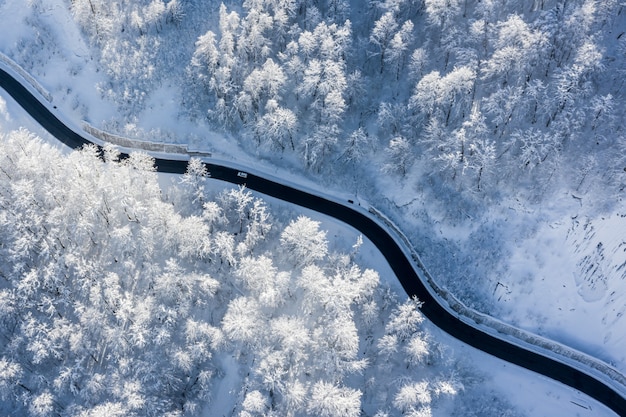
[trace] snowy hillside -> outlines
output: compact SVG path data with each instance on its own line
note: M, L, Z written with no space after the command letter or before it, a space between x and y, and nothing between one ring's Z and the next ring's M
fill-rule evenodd
M434 277L467 304L496 317L581 350L610 363L626 374L624 306L625 276L625 127L626 7L617 0L445 1L249 0L245 1L117 0L1 0L0 18L6 33L0 39L0 49L34 75L52 94L56 105L76 119L119 134L157 141L188 143L222 156L248 161L345 192L373 204L402 227Z
M519 242L517 251L510 258L510 275L523 277L519 283L505 277L493 291L498 304L506 306L514 304L517 311L527 314L510 315L503 317L525 328L535 329L555 340L561 340L570 345L620 367L626 362L626 357L623 348L626 337L624 333L626 306L623 290L626 282L626 238L624 234L626 222L623 214L620 211L593 218L581 215L574 218L568 216L543 225L537 231L537 237ZM538 289L530 294L529 289Z

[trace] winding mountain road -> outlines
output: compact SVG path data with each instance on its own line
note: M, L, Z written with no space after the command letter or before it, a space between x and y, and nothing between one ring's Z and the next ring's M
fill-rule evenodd
M387 260L408 295L418 297L423 304L422 313L437 326L454 337L467 344L506 361L520 366L561 382L590 396L607 406L620 416L626 416L626 393L617 391L606 383L570 365L528 349L523 348L503 338L496 337L467 323L448 311L427 289L418 269L389 232L372 218L347 202L343 204L249 173L246 178L237 175L240 170L226 166L207 162L207 167L213 178L236 184L245 184L250 189L333 217L354 227L373 242ZM71 129L53 114L52 110L31 93L21 82L0 68L0 86L36 120L43 128L60 141L72 148L79 148L84 145L93 143L87 136ZM187 161L157 157L155 161L157 171L178 174L185 173Z

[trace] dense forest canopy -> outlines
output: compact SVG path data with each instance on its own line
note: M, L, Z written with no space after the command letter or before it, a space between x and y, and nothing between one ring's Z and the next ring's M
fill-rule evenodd
M0 411L6 415L58 416L179 416L215 412L241 416L301 416L356 417L361 415L427 415L440 406L463 414L468 403L493 394L479 386L480 377L430 336L416 300L402 300L381 282L377 272L357 266L362 239L358 238L349 254L335 251L319 221L272 207L242 187L211 191L205 165L192 158L187 173L168 187L160 186L151 158L139 152L122 161L114 148L106 147L103 162L94 146L63 155L24 129L1 134L0 147ZM505 401L490 401L470 409L498 414L511 408ZM281 211L284 222L272 214Z
M287 153L298 157L306 168L325 173L341 170L339 164L356 170L374 160L388 175L405 176L415 164L425 165L455 189L494 195L512 187L524 187L529 199L541 194L553 177L567 177L572 187L599 167L609 168L599 181L613 187L622 182L622 159L615 149L623 142L623 97L624 41L625 20L622 5L617 1L532 1L522 2L434 0L410 1L372 1L360 4L343 0L311 0L253 1L218 3L207 1L120 1L76 0L71 3L74 16L98 51L111 83L101 87L130 119L141 108L148 94L172 75L179 75L183 86L182 105L189 116L210 121L214 126L229 132L249 150L263 154Z

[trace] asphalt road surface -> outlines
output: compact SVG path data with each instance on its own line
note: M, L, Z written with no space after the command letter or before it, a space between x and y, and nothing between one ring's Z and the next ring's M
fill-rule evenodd
M626 416L626 398L599 380L575 368L535 352L520 347L486 333L463 322L443 308L431 295L411 262L388 232L367 216L350 207L350 203L343 205L286 185L280 184L256 175L248 174L246 178L237 175L240 170L221 165L207 163L207 167L213 178L236 184L244 184L250 189L328 215L351 225L372 241L384 256L398 278L407 294L418 298L423 304L421 312L437 326L452 336L469 345L494 356L563 383L586 394L607 406L620 416ZM45 129L60 141L72 148L79 148L84 145L92 143L85 137L66 126L19 82L0 68L0 85ZM155 163L157 171L178 174L185 173L187 161L156 158Z

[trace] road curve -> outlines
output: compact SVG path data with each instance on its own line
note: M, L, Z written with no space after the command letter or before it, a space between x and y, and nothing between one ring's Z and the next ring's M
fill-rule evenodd
M626 398L600 380L593 377L576 368L493 336L482 331L468 324L449 312L431 295L413 264L396 241L387 231L371 218L347 204L345 205L317 196L296 188L275 182L257 175L249 174L244 178L237 175L238 170L222 165L207 163L207 167L213 178L236 184L245 184L250 189L333 217L354 227L373 242L386 259L408 295L418 297L423 304L421 312L438 327L464 343L511 363L515 364L563 383L586 394L607 406L619 416L626 416ZM46 130L60 141L72 148L79 148L84 145L93 143L87 137L69 128L61 121L25 87L8 73L0 68L0 86L38 122ZM185 173L187 161L159 158L155 158L156 171L179 174Z

